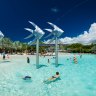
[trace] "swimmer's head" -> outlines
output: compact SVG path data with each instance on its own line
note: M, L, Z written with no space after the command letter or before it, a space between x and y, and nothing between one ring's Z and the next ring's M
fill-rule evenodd
M56 72L56 75L59 75L59 72Z

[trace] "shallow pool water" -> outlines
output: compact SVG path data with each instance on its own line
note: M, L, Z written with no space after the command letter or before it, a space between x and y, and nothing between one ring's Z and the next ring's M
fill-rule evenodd
M24 55L19 56L19 55L10 56L10 58L4 61L1 58L0 61L0 96L96 96L96 55L87 54L83 54L81 58L79 54L75 54L76 57L78 62L76 65L73 61L74 54L64 54L60 55L59 53L59 66L57 67L56 68L54 64L55 62L55 58L54 60L53 56L45 56L47 57L41 56L40 59L40 63L41 67L38 69L36 69L35 62L36 62L35 57L36 56L29 56L30 60L30 64L27 63L27 56L22 56ZM60 80L53 82L47 84L43 82L45 80L54 75L57 70L60 74ZM32 79L30 80L23 80L22 78L27 75L32 77ZM48 64L48 60L49 58L50 62Z

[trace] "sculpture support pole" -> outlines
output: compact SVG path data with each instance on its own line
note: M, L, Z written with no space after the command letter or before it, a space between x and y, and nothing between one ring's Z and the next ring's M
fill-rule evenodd
M55 43L55 54L56 58L55 61L57 67L58 65L58 38L56 36Z
M37 39L36 52L36 68L39 68L39 39Z

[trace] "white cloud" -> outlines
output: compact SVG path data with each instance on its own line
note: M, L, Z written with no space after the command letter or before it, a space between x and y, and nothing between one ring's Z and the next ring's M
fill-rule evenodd
M79 43L86 44L90 44L94 41L96 41L96 23L92 23L94 24L91 24L91 26L88 31L89 32L85 31L83 32L85 33L78 35L80 36L74 37L69 37L61 38L60 41L61 41L65 44ZM50 40L45 41L48 42Z

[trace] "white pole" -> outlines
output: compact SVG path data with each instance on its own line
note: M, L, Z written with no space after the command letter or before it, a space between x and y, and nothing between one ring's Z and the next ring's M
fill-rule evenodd
M55 43L55 54L56 58L55 61L57 67L58 65L58 38L56 36Z
M39 39L37 39L36 52L36 68L39 68Z

